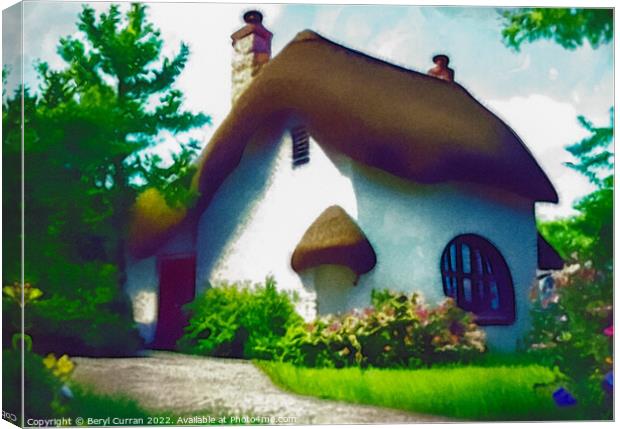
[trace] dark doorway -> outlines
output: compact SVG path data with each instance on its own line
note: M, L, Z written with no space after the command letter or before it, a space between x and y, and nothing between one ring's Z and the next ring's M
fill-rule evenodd
M187 303L193 300L195 295L195 256L191 255L163 257L159 261L159 290L158 319L155 337L152 347L158 349L174 350L176 342L183 334L183 329L188 323L188 318L182 307Z

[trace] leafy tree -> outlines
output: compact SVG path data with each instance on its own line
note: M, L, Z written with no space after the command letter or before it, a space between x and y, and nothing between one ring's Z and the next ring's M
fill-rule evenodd
M613 262L613 155L611 148L613 141L613 110L612 108L609 127L596 127L582 116L578 117L580 122L591 134L579 142L567 147L568 151L575 156L577 161L566 165L585 175L590 181L596 185L597 189L577 202L574 207L580 214L563 219L547 222L543 222L539 224L540 231L561 254L565 259L592 260L601 269L611 269Z
M506 45L518 51L523 43L544 39L552 40L567 49L574 49L582 45L585 39L595 48L602 44L609 43L613 37L613 9L538 8L516 8L502 11L504 22L504 28L502 34Z
M591 134L581 141L566 148L576 158L576 162L566 164L585 176L598 187L594 192L577 202L574 207L579 211L578 215L569 218L539 224L540 231L560 252L566 259L574 255L583 260L592 259L600 268L610 268L612 263L613 207L613 155L612 151L614 111L611 107L610 112L611 116L610 125L605 127L597 127L584 117L579 115L578 121ZM613 9L539 8L513 8L500 11L505 22L502 32L503 42L509 47L518 51L524 43L544 39L552 40L567 49L574 49L582 45L586 39L594 49L613 40Z
M28 279L46 292L39 315L34 309L31 317L58 317L57 322L71 320L73 329L58 323L45 324L60 331L80 332L89 317L99 318L97 323L119 330L118 314L129 315L130 311L119 288L125 281L125 237L129 212L138 192L147 187L156 187L172 206L184 204L194 197L183 186L193 170L192 162L199 148L196 141L179 141L180 149L168 167L158 155L147 152L160 141L162 131L175 135L209 123L211 118L201 113L193 113L183 109L183 95L174 85L189 59L189 47L182 43L177 54L170 58L162 58L163 41L158 30L148 21L144 4L132 4L124 15L116 4L97 17L92 7L84 6L77 23L79 36L61 38L57 51L67 65L54 71L44 62L35 64L41 83L36 94L28 88L19 88L14 95L3 100L4 206L14 211L22 207L20 188L21 132L21 103L23 91L24 111L24 152L25 268ZM8 219L5 215L4 241L15 255L19 255L20 231L19 218ZM19 277L19 259L13 258L4 264L5 280ZM100 346L100 339L94 339L89 344Z
M125 244L123 239L128 211L135 198L136 180L140 178L147 183L154 178L148 173L158 166L160 158L140 154L156 142L155 137L163 130L176 134L207 123L210 119L202 114L193 114L182 109L183 94L172 86L185 66L189 55L189 47L182 43L176 57L161 59L162 40L159 32L146 19L146 6L133 3L123 20L117 5L113 5L97 19L93 8L85 7L79 17L78 26L85 40L68 37L61 40L58 52L68 65L63 71L50 71L45 63L38 66L43 80L41 102L60 123L59 129L72 129L71 137L66 133L61 142L78 153L73 168L87 172L89 192L107 208L104 223L98 206L91 214L95 221L105 227L101 236L104 241L114 241L112 259L118 267L123 282ZM177 170L188 165L190 154L197 148L195 143L185 146L175 166ZM177 172L158 168L157 173L168 177Z
M611 340L613 317L613 153L611 147L613 143L613 111L612 107L610 126L598 128L582 116L578 117L580 124L589 132L589 136L566 148L577 160L567 165L586 176L596 187L595 191L579 200L573 207L580 213L567 218L538 224L542 235L560 251L565 258L578 263L553 274L556 287L548 297L542 296L533 307L532 316L533 326L528 338L533 351L541 355L542 362L558 366L568 377L569 388L576 395L579 413L585 419L611 419L613 412L612 395L605 393L603 387L610 388L609 378L613 369L612 362L613 345ZM567 49L574 49L587 40L595 48L613 40L613 9L535 9L529 8L504 11L505 27L502 33L506 45L518 51L522 43L543 39L551 39Z

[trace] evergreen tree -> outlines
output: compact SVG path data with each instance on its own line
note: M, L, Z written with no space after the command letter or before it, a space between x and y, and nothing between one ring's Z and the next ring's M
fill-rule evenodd
M181 183L188 183L193 167L192 163L199 148L196 141L179 142L180 149L170 166L164 166L161 157L146 152L159 142L162 131L175 135L209 123L211 118L201 113L192 113L183 108L183 95L174 85L189 59L189 47L182 43L176 55L171 58L162 58L163 41L158 30L148 21L144 4L132 4L124 15L116 4L97 17L92 7L84 6L77 23L80 36L61 38L57 51L67 65L54 71L44 61L36 65L41 84L35 94L28 88L20 88L3 102L4 207L14 215L21 207L21 104L23 92L24 110L24 156L25 268L26 278L45 292L40 308L47 308L47 317L57 317L52 313L75 310L75 321L82 323L88 316L85 312L129 315L130 311L120 290L125 280L125 239L130 210L138 192L146 187L155 187L174 205L184 204L191 196ZM4 216L3 241L15 255L19 253L20 233L19 218ZM5 258L3 282L19 279L19 258ZM44 342L35 338L34 345ZM90 330L103 328L90 326Z

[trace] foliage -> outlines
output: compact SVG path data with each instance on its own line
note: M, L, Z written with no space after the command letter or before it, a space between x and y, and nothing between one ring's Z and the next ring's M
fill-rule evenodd
M612 107L610 114L610 124L605 127L596 127L584 118L579 116L580 123L591 134L579 142L570 146L566 149L576 158L576 162L567 165L586 176L597 187L595 191L578 201L574 207L580 213L576 216L561 220L544 224L542 233L550 239L566 256L575 254L577 260L584 261L591 260L599 269L611 269L613 264L613 185L614 179L613 170L614 166L612 149L614 112Z
M553 383L561 374L539 365L530 363L521 365L480 367L470 364L464 366L438 367L427 369L361 369L356 367L340 369L324 368L303 368L286 363L260 362L259 367L278 385L299 394L316 396L335 400L380 406L437 416L443 419L502 420L549 420L570 419L574 417L573 410L556 410L548 390L537 385Z
M132 324L128 323L127 317L113 307L113 299L117 292L114 277L115 271L113 266L105 267L94 264L90 269L73 271L74 276L63 279L78 285L70 296L56 294L50 297L46 296L41 290L26 283L23 294L30 296L25 302L28 308L24 313L24 333L21 332L21 299L14 299L16 292L21 298L21 288L18 284L3 287L3 315L7 328L3 330L3 347L9 347L15 341L15 336L24 334L34 352L43 354L52 353L63 353L70 350L72 354L100 356L129 355L142 347L142 341ZM107 271L108 281L98 284L94 283ZM56 276L58 266L51 266L47 275ZM80 277L85 272L93 276ZM61 267L59 274L64 274Z
M611 149L613 141L613 108L610 126L597 128L580 116L580 122L591 133L588 137L567 148L575 157L577 161L568 165L583 174L598 188L581 200L573 207L580 213L571 217L540 224L540 231L566 258L570 257L574 263L553 276L556 289L551 296L538 299L533 309L533 324L529 339L533 352L540 355L543 360L558 367L570 377L569 385L586 417L592 419L611 418L610 399L601 388L604 375L612 369L612 341L603 334L604 329L613 323L613 157Z
M76 365L65 355L58 359L52 359L50 355L44 359L40 356L31 352L26 352L24 356L25 388L25 412L26 418L39 419L45 419L69 417L75 421L75 417L106 418L110 416L121 418L143 418L157 414L144 411L134 400L119 396L104 396L90 391L69 381L68 377ZM4 350L2 359L3 367L3 409L18 416L21 414L20 398L21 384L21 352L17 350Z
M570 379L570 387L585 418L610 418L612 414L612 398L603 391L601 383L606 372L612 369L612 341L603 334L613 321L613 174L614 164L612 147L614 112L612 107L610 126L596 127L581 115L577 120L591 135L567 148L577 161L567 165L585 175L596 186L596 190L579 201L574 207L579 213L568 218L539 224L540 232L567 260L571 259L573 264L554 274L556 289L550 296L541 296L533 310L533 329L529 336L532 352L545 361L557 365ZM543 38L551 39L568 49L574 49L588 39L593 48L611 42L613 35L613 9L531 9L505 11L504 43L518 50L523 41L529 42Z
M605 335L603 331L613 323L612 292L613 273L608 270L597 270L591 264L575 265L565 267L562 271L554 273L555 289L550 296L538 297L533 308L533 325L528 341L531 346L531 351L541 362L559 367L561 371L570 377L569 385L586 417L592 419L611 418L611 408L601 384L606 373L612 370L613 343L612 338Z
M533 310L533 328L529 338L533 351L546 361L557 366L570 377L570 386L579 405L589 419L611 418L611 397L606 394L601 387L605 374L612 369L612 341L602 332L613 323L613 157L611 150L613 139L613 109L611 110L611 124L607 127L596 127L581 117L581 124L590 132L590 136L567 148L577 160L571 167L585 175L597 186L596 190L579 201L575 206L579 214L571 217L541 224L541 233L566 256L570 255L574 263L553 275L556 290L552 295L538 300Z
M207 116L186 111L183 107L183 94L173 86L189 59L189 47L182 43L177 54L169 59L162 56L163 42L159 32L148 20L146 5L132 4L124 14L116 4L97 17L93 8L86 5L78 17L77 34L60 39L58 53L66 65L56 71L41 61L36 67L41 84L36 92L25 86L3 100L3 207L7 208L3 230L3 245L10 258L3 258L4 285L20 276L20 241L25 239L26 280L45 291L46 299L32 316L47 338L73 338L48 348L58 352L67 351L73 354L97 347L111 348L124 344L123 353L137 344L133 337L131 311L127 298L120 290L125 280L125 238L130 208L141 189L156 188L174 208L189 203L195 196L185 188L193 172L192 162L198 150L197 141L178 139L181 149L172 156L172 165L166 166L160 156L147 152L166 135L173 136L210 122ZM22 126L24 130L24 201L16 190L21 188ZM25 237L20 237L21 225L20 207L24 207ZM100 338L82 337L94 329L101 330ZM56 350L65 346L79 349ZM82 349L78 342L89 346ZM44 345L41 339L34 344Z
M28 351L32 351L32 338L27 331L29 331L31 326L24 316L24 324L22 327L22 316L26 306L30 306L43 296L43 292L29 283L14 282L13 284L2 287L2 315L4 327L2 331L2 342L3 348L7 348L12 347L16 349L23 346Z
M295 325L290 328L280 345L279 355L281 360L298 365L325 367L365 366L386 367L415 367L449 361L465 361L485 350L485 334L473 323L473 316L460 310L450 298L434 309L429 309L417 294L408 295L387 291L372 291L372 306L361 311L355 310L341 316L331 315L321 317L306 325Z
M545 238L561 255L565 260L580 261L594 261L599 268L611 269L613 260L613 177L605 181L605 186L596 190L579 201L574 207L580 213L566 218L538 223L538 229Z
M156 417L159 413L150 412L145 410L133 399L115 394L116 395L104 395L92 391L79 385L71 384L71 390L73 395L66 409L56 415L58 417L69 417L74 422L77 417L98 418L105 419L109 417L117 418L138 419L143 418L145 423L148 417ZM170 412L165 414L169 416Z
M85 356L127 356L142 348L143 344L139 335L124 315L111 305L110 300L116 292L116 286L112 284L107 287L94 287L91 295L80 297L66 297L59 295L43 300L32 306L26 314L31 325L30 334L33 340L33 350L41 354L54 353L63 353L69 351L73 354Z
M57 395L62 385L61 381L45 368L42 357L29 351L24 351L23 367L25 376L24 381L24 404L26 416L30 418L50 418L54 413L53 404L58 401ZM2 354L3 374L3 409L17 416L21 416L21 383L22 365L20 349L5 349Z
M613 139L614 109L610 108L610 121L608 126L597 127L583 116L579 116L578 120L582 127L588 131L590 135L578 142L566 148L578 161L567 165L589 178L589 180L600 188L612 186L606 182L613 172L613 154L611 146Z
M515 8L502 11L504 26L502 33L505 44L518 51L524 42L530 42L540 39L550 39L567 49L574 49L582 45L585 39L595 48L602 44L609 43L613 37L613 9L609 8L587 9L563 8Z
M182 350L192 353L226 357L271 359L277 343L290 327L300 323L300 316L296 313L290 296L286 292L277 292L275 279L267 277L264 284L234 283L235 284L222 283L210 288L185 307L191 315L189 324L185 329L186 333L179 341L179 345Z

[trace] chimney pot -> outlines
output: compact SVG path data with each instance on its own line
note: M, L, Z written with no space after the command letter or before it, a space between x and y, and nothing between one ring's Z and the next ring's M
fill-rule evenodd
M259 11L255 10L251 10L246 12L245 12L243 16L244 21L249 24L258 24L262 23L263 17L262 13Z
M452 82L454 81L454 70L448 67L450 60L448 56L444 54L440 54L433 56L432 60L436 65L428 71L429 75L445 81Z

